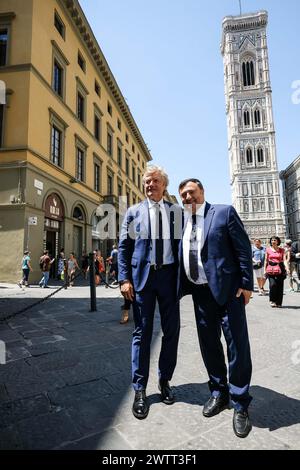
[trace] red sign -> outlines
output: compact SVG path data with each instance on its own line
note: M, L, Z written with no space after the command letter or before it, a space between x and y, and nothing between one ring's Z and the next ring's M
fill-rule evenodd
M49 196L48 197L45 204L45 217L47 218L56 220L63 221L64 217L64 210L62 202L60 198L57 194L54 193Z

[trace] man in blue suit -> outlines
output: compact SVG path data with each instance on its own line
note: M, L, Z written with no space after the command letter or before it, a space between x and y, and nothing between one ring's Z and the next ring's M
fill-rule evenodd
M119 280L121 287L121 292L126 299L132 301L135 327L133 332L132 351L132 379L135 396L132 409L134 416L139 419L147 418L149 406L146 396L146 389L149 375L150 353L150 347L153 329L153 323L156 301L158 301L163 335L159 360L159 385L162 401L166 404L174 404L174 395L169 383L172 377L176 364L180 324L179 319L179 308L176 288L178 267L178 250L179 236L175 237L175 220L181 220L181 208L177 205L172 205L162 199L168 184L168 175L159 167L153 166L148 168L143 178L146 200L128 209L123 222L119 245L118 261L119 267Z
M209 377L209 385L211 396L204 406L203 415L210 418L229 406L229 398L234 409L233 428L237 437L246 437L252 429L247 410L251 400L249 390L252 368L245 309L245 305L249 302L253 288L253 277L251 245L240 218L232 206L220 205L211 205L205 201L203 186L198 179L193 178L182 181L179 186L179 193L185 207L184 228L182 241L179 248L180 266L178 284L179 296L191 294L193 299L200 348ZM229 377L227 382L227 371L221 339L222 329L227 345L227 352L229 368Z

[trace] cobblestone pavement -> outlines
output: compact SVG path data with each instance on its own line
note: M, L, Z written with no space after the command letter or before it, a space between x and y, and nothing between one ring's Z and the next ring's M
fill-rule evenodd
M0 323L0 339L6 345L7 363L0 366L0 449L171 449L175 450L212 449L300 449L300 294L288 293L284 296L284 309L270 309L267 297L254 296L247 311L252 349L253 373L251 392L254 398L250 408L253 430L246 439L236 438L232 430L232 410L225 411L215 417L207 419L202 416L202 407L208 397L207 378L199 350L194 321L191 298L187 296L181 303L181 332L178 363L172 382L178 399L172 407L161 403L157 387L157 362L160 345L159 316L156 317L152 347L151 370L147 392L151 406L147 420L139 421L132 416L131 409L133 396L130 383L130 343L133 323L119 325L121 299L119 291L97 287L97 312L89 312L89 287L77 286L60 292L45 302L7 322ZM13 312L50 293L51 289L43 290L35 286L25 290L13 285L0 284L0 314Z

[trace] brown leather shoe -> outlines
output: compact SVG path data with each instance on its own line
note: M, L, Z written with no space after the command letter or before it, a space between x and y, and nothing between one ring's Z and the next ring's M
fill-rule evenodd
M123 310L122 312L121 321L120 319L120 324L124 324L128 322L129 320L129 310Z

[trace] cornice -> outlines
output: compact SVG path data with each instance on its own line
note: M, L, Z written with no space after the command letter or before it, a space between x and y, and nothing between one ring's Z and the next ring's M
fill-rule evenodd
M290 176L296 171L300 168L300 154L286 169L281 171L279 176L281 180L284 180Z
M78 0L61 0L65 7L79 35L84 42L99 71L107 85L130 129L146 156L149 162L152 158L152 157L134 119L117 83L111 70L97 41L81 7Z

